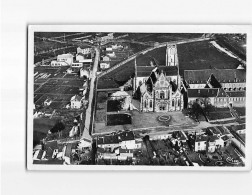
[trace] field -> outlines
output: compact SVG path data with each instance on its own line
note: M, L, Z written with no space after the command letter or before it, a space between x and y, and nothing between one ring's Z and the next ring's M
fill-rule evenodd
M181 44L177 46L178 54L179 66L180 70L180 74L183 75L183 71L186 70L211 69L213 68L220 69L236 69L237 67L240 63L237 59L233 58L222 52L221 52L214 47L210 42L211 41L200 41L202 42L197 42Z

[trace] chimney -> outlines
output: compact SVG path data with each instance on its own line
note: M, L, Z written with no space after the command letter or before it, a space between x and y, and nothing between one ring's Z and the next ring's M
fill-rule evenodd
M119 89L120 87L120 91L124 91L124 86L120 86Z

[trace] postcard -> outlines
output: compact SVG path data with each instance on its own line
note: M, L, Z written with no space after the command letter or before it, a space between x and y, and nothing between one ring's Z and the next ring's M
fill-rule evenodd
M251 104L248 100L251 95L248 74L249 68L246 63L251 62L251 34L251 26L207 25L100 25L28 25L27 118L27 170L184 170L197 171L201 170L218 171L245 171L251 169L251 133L248 129Z

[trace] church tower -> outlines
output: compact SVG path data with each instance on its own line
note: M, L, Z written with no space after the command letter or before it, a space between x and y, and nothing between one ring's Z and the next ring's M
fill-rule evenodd
M166 66L178 66L178 62L177 49L176 45L171 45L167 44L166 51Z

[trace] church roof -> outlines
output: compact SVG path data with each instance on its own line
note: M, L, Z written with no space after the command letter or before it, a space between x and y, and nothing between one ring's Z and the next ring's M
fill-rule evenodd
M153 69L155 69L155 67L149 66L137 66L136 69L137 73L137 77L149 77L151 74ZM174 76L178 74L178 70L177 66L159 66L157 67L160 72L163 71L163 73L167 76Z

